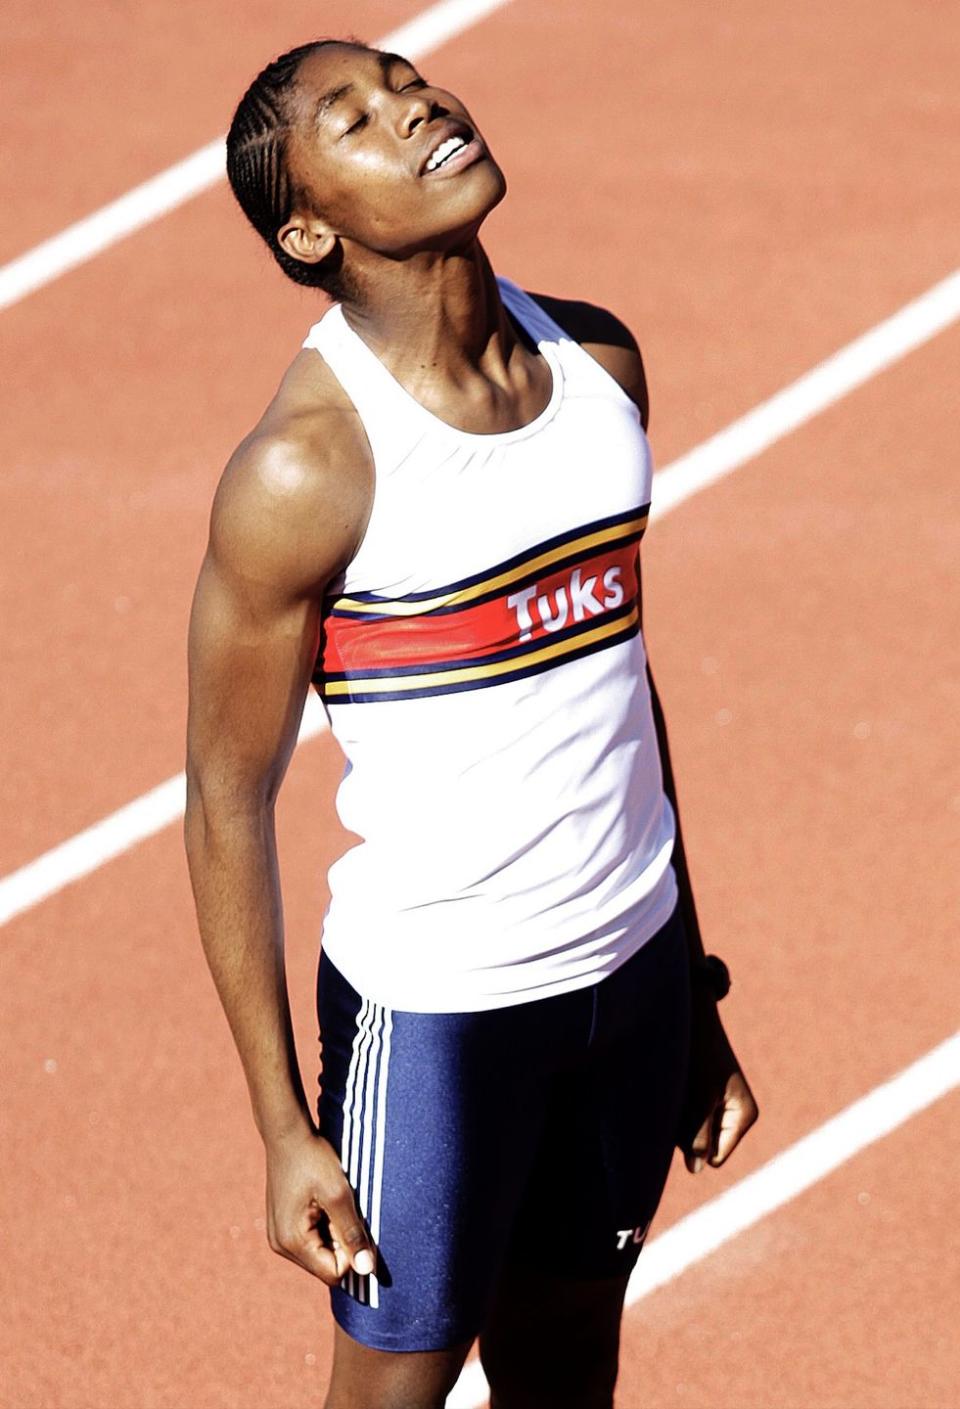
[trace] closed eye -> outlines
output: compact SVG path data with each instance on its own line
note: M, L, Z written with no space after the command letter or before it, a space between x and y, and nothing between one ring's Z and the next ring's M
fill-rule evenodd
M362 130L369 122L369 114L365 112L359 114L355 120L342 131L341 136L354 134ZM396 92L400 93L424 89L428 86L427 81L418 75L401 86Z

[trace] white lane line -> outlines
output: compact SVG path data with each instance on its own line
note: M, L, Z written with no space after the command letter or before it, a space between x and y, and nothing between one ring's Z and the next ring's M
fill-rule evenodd
M218 183L225 175L225 137L220 137L146 181L0 268L0 310L9 307ZM414 60L423 57L506 4L509 0L440 0L412 19L374 42L375 47L396 51Z
M758 1169L663 1232L644 1249L629 1283L626 1302L630 1306L669 1282L775 1210L797 1197L831 1172L960 1085L960 1031L774 1157ZM469 1361L447 1401L447 1409L478 1409L487 1402L489 1391L479 1360Z
M181 819L184 814L186 791L185 773L181 772L0 880L0 926L48 898L70 884L91 874L110 861ZM317 694L311 689L306 701L298 738L301 743L325 730L328 722Z
M960 270L811 370L797 381L660 471L655 478L653 516L660 518L693 495L756 457L766 448L955 321L960 314ZM184 780L182 773L0 880L0 926L177 820L183 811ZM308 698L300 738L310 737L327 725L323 709L312 690Z
M779 392L671 464L658 476L653 516L664 513L758 455L775 442L791 432L951 325L960 315L960 269L857 338Z

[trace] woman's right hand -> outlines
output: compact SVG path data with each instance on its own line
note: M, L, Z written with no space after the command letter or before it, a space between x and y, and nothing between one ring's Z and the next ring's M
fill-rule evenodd
M267 1168L266 1203L267 1237L273 1251L299 1265L331 1287L351 1268L363 1276L375 1271L376 1256L338 1156L330 1143L305 1124L302 1128L266 1142Z

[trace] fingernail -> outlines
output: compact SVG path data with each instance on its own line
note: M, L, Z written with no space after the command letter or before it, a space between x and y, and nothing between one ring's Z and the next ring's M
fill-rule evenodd
M368 1275L372 1273L375 1265L373 1256L369 1250L363 1249L354 1257L354 1267L357 1272L362 1275Z
M704 1166L704 1160L700 1157L695 1157L693 1164L693 1172L696 1173L700 1172Z

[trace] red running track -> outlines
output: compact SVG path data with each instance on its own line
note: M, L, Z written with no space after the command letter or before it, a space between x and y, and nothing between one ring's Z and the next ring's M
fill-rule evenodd
M960 782L956 743L960 665L954 384L960 333L953 328L655 526L645 541L649 646L670 721L704 933L736 972L728 1022L761 1099L763 1119L727 1170L690 1179L678 1164L657 1224L663 1229L918 1056L955 1029ZM960 35L942 8L898 2L609 5L516 0L424 63L470 102L508 173L512 193L489 227L495 265L532 288L607 302L637 330L649 365L654 453L664 465L951 271L960 209L954 170ZM177 829L169 830L9 924L0 943L3 1008L3 1396L13 1409L276 1409L321 1401L332 1339L324 1289L268 1252L262 1229L262 1160L236 1059L199 950ZM226 456L259 413L318 306L275 274L220 187L4 313L4 469L4 874L180 769L185 712L184 629L212 491ZM953 1409L960 1362L955 1338L954 1093L626 1314L619 1409L709 1403L716 1409ZM414 13L415 4L370 3L237 8L207 0L190 7L13 6L0 67L11 102L11 162L1 179L7 259L215 136L251 73L273 52L322 30L374 37ZM308 1089L316 1084L312 992L326 865L340 844L331 804L338 760L324 738L297 754L280 805L290 980Z

